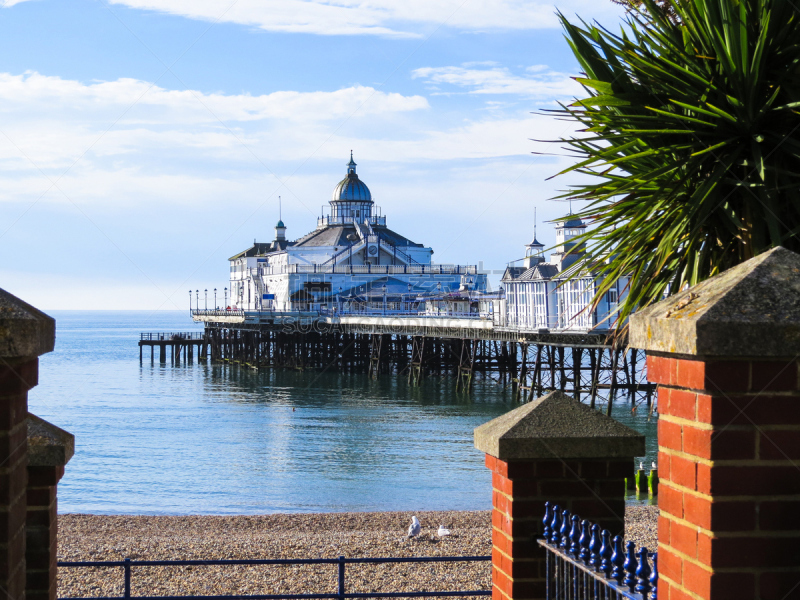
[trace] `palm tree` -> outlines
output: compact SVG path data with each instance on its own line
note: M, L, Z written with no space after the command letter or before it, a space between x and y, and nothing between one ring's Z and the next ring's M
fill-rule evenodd
M800 251L800 8L800 3L783 0L668 0L664 3L645 0L628 14L619 34L588 23L573 24L560 15L568 41L585 74L578 78L588 96L551 112L578 125L580 133L560 141L577 161L563 172L585 174L580 183L558 197L589 201L577 215L589 221L590 228L583 237L591 251L581 260L582 266L598 274L597 301L621 275L631 275L627 298L620 306L619 318L624 319L634 310L714 275L777 245Z

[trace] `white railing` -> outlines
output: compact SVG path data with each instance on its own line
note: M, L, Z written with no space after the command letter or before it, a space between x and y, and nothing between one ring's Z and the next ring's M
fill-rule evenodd
M328 215L317 218L317 228L333 225L347 225L352 224L357 220L353 217L348 217L340 216L334 217ZM386 216L372 216L367 218L362 218L361 221L367 220L373 225L386 226Z
M301 274L342 274L346 275L363 274L391 275L396 274L431 275L476 275L478 271L476 265L423 265L419 264L407 265L351 265L313 264L309 265L299 264L290 264L277 266L259 267L259 275Z

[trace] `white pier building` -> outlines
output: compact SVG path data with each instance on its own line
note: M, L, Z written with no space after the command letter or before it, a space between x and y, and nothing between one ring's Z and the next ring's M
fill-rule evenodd
M506 298L494 305L493 320L501 326L520 331L555 330L589 331L595 329L608 329L615 326L615 313L618 303L627 293L628 277L620 278L595 307L591 308L598 281L595 274L588 272L580 272L573 277L577 268L575 264L579 257L585 254L585 246L576 242L574 238L584 233L587 227L578 217L556 222L556 250L552 253L550 262L546 262L543 254L544 246L535 238L525 246L526 254L521 266L508 266L502 278Z
M352 152L346 175L334 188L328 214L317 219L316 229L292 242L286 238L286 224L281 221L276 224L274 239L269 242L255 242L252 246L230 258L230 309L249 311L324 311L356 312L358 307L380 305L384 312L402 312L432 296L486 291L486 275L478 273L476 266L440 265L432 263L432 248L416 243L388 228L386 218L374 204L370 190L358 176Z

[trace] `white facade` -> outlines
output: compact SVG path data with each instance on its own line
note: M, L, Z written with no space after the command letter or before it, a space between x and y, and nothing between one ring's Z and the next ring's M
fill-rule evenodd
M535 239L526 246L526 255L522 266L511 266L507 268L502 280L505 291L505 301L500 311L494 311L495 317L500 325L522 331L552 330L587 331L594 329L608 329L615 326L614 316L619 300L625 296L628 278L621 278L604 296L594 309L591 308L598 281L592 273L580 273L572 278L574 270L572 266L585 251L583 245L571 240L583 233L587 227L580 220L575 218L556 223L556 250L551 256L551 262L545 262L543 255L544 246Z
M377 289L385 289L390 296L410 299L422 293L465 291L482 291L486 289L486 275L477 273L476 266L438 265L431 263L433 249L413 242L386 227L386 219L375 206L368 187L358 178L352 155L345 178L336 186L330 203L330 214L318 218L316 230L292 242L285 238L286 227L281 220L275 228L275 240L264 243L254 242L253 246L230 258L230 285L227 306L232 309L290 311L341 308L351 300Z

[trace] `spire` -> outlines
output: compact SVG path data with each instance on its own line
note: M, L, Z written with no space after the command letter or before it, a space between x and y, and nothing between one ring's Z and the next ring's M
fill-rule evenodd
M285 241L285 235L286 227L282 220L282 203L280 195L279 197L279 220L275 227L275 241Z
M348 168L348 175L352 174L353 175L357 174L356 173L356 164L354 161L353 156L353 152L351 149L351 154L350 161L347 166Z
M529 256L539 254L544 247L542 243L537 240L536 233L537 221L536 212L536 208L534 208L534 223L533 240L528 244L524 247L528 250L527 255Z

